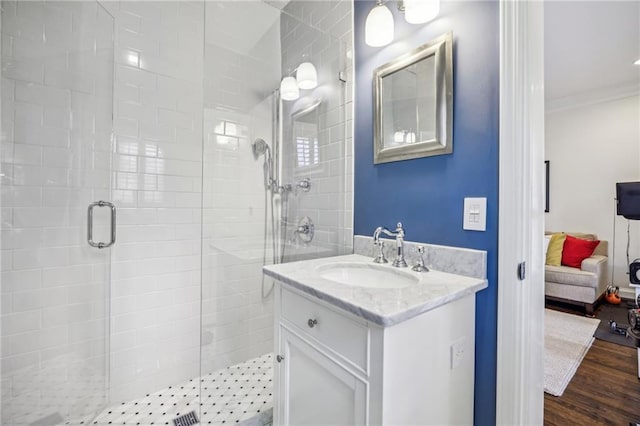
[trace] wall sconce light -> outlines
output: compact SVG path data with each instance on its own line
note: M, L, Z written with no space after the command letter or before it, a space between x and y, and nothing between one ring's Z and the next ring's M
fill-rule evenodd
M365 43L370 46L375 47L379 47L384 46L392 42L394 37L394 26L393 15L385 4L390 0L377 0L376 5L368 14L365 23ZM419 24L428 22L436 18L439 12L439 4L440 0L397 0L397 5L398 9L405 14L405 19L408 23L415 24Z
M439 0L404 0L405 18L408 23L415 24L426 23L436 18L439 12Z
M384 3L384 0L378 0L376 6L371 10L367 16L365 24L365 43L370 46L375 47L379 47L384 46L392 42L394 37L394 23L393 16L391 12Z
M287 76L282 79L280 86L281 97L283 100L290 101L298 99L300 95L298 86L295 78L291 76Z
M634 64L635 65L640 65L640 59L639 59L635 61Z
M297 84L300 89L306 90L315 88L318 84L317 77L317 71L314 65L310 62L304 62L297 67L296 78Z
M304 62L297 67L297 68L282 79L280 86L281 99L288 101L292 101L298 99L300 95L299 89L307 90L315 88L318 84L317 71L314 65L310 62ZM296 73L296 78L292 77L293 73Z

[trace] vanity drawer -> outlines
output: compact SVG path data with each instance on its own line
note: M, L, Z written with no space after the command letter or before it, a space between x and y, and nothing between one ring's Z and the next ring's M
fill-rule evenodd
M283 286L281 290L281 316L305 334L314 338L361 369L364 373L368 373L369 330L366 324L359 322L305 297L288 290Z

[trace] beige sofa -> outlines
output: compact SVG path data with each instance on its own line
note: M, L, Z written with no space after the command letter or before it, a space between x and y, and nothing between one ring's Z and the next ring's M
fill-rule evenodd
M593 315L594 309L605 293L608 283L608 241L601 241L591 256L583 261L580 269L566 266L555 266L545 265L545 297L549 299L574 304L583 305L588 315ZM593 234L575 233L566 233L580 239L596 240L597 236Z

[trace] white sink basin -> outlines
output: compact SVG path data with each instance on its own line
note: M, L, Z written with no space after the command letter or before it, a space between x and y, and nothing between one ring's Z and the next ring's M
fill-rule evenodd
M371 264L359 263L341 263L323 265L317 268L318 274L324 279L350 286L372 288L403 288L418 283L419 279L413 274L388 266L384 266L372 263Z

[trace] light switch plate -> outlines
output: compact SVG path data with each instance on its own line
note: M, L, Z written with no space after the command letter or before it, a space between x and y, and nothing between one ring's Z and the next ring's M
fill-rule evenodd
M477 231L486 231L486 197L475 198L465 197L464 200L463 229Z

